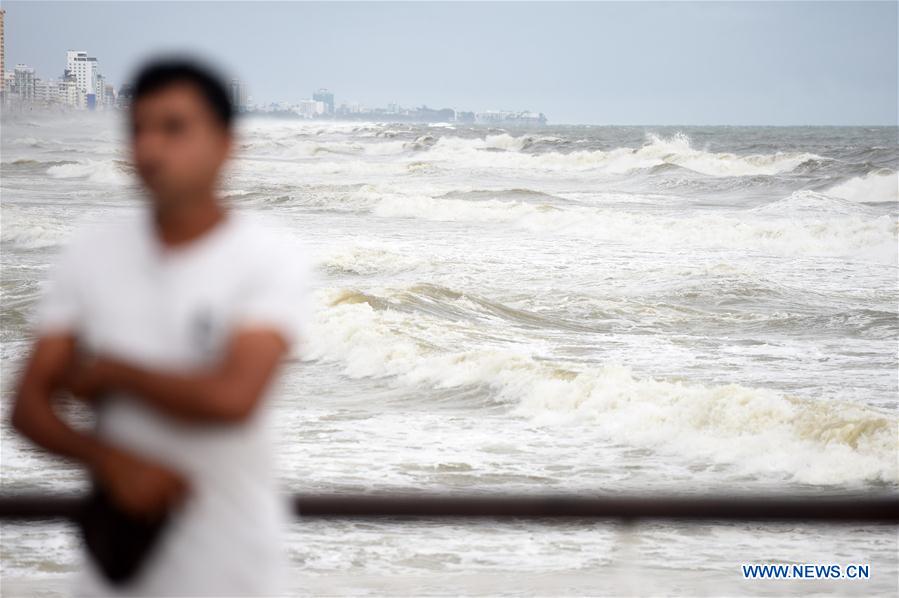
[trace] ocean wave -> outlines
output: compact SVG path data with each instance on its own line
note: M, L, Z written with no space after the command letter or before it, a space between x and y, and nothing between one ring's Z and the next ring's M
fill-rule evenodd
M892 416L864 406L819 401L736 384L706 385L698 383L636 378L628 367L617 363L587 368L535 358L525 347L486 347L452 350L457 332L446 321L430 322L418 314L406 314L393 309L377 309L364 294L344 289L331 289L324 292L308 359L342 362L346 374L353 377L394 377L399 384L443 388L478 386L492 389L490 399L508 405L512 413L546 426L573 425L597 426L611 440L736 466L749 474L809 484L894 483L899 479L896 458L898 421ZM425 341L430 325L444 347ZM414 330L416 334L402 334L402 330Z
M35 211L19 208L5 207L2 213L3 225L0 229L0 238L4 245L11 244L20 249L32 250L55 247L65 242L73 230L71 221L63 216L55 217L43 211Z
M560 207L551 203L496 199L473 201L417 195L408 195L365 189L355 193L360 208L366 208L379 217L411 217L437 221L501 222L534 232L589 236L594 242L635 243L651 237L656 245L673 248L696 247L732 248L754 251L767 251L785 255L845 255L891 263L897 262L897 221L888 215L870 216L855 210L842 210L837 213L817 212L798 218L794 217L800 199L788 200L785 204L768 207L768 212L781 212L782 217L751 211L724 213L699 212L683 216L633 212L595 207Z
M577 151L562 153L555 151L540 153L522 153L535 140L528 136L515 137L505 133L472 139L448 136L440 138L433 146L431 159L442 159L476 166L551 171L585 171L596 170L613 174L620 174L636 170L650 169L665 164L671 164L709 176L728 177L759 175L772 175L787 172L810 160L826 160L822 157L808 152L782 152L741 156L731 153L714 153L693 148L688 137L682 133L666 138L650 134L645 144L639 148L622 147L611 150ZM485 150L504 150L499 152L490 152Z
M471 201L476 201L493 199L498 197L507 198L515 198L533 201L543 201L566 202L566 199L542 191L522 187L518 188L484 189L455 189L435 196L441 198L446 198L463 199Z
M15 146L20 146L36 148L41 148L47 146L48 142L45 140L40 138L29 136L24 137L17 137L4 142Z
M690 138L683 134L679 133L667 139L654 135L650 135L650 142L637 151L656 158L662 163L669 163L684 167L707 175L720 176L771 175L790 171L811 160L825 160L820 156L806 152L777 152L773 154L756 154L741 156L731 153L715 153L696 149L691 146Z
M534 380L532 388L522 387L522 399L515 412L549 423L587 421L598 426L611 437L624 442L706 457L715 461L734 463L750 474L777 475L779 471L787 480L812 484L837 484L867 482L895 483L899 478L896 461L898 421L891 415L853 404L817 401L737 384L709 385L686 382L636 378L627 366L615 364L567 376L555 375Z
M439 284L421 282L405 287L374 292L349 291L337 299L334 304L364 302L376 309L390 309L411 314L426 314L458 322L480 323L486 321L503 322L514 330L536 329L553 335L561 331L580 333L682 333L694 330L714 334L729 334L736 328L755 335L784 334L803 336L813 329L818 334L837 333L845 337L887 339L897 335L897 311L891 307L894 298L865 293L871 307L859 308L840 307L817 311L809 306L834 299L820 292L772 281L757 273L735 270L723 263L693 271L704 270L706 276L699 282L642 290L637 294L608 297L562 290L549 309L524 296L517 300L501 302L471 291L462 292ZM424 269L433 262L425 258L412 259L398 252L353 251L347 265L341 254L335 265L328 260L323 269L332 274L393 274Z
M809 190L795 191L787 197L747 210L747 211L760 214L785 215L833 214L852 215L875 215L874 211L861 204L845 199Z
M572 145L570 141L554 136L526 135L514 136L504 132L475 137L453 135L451 129L429 128L428 132L409 139L398 138L395 132L378 127L368 139L351 130L352 137L312 137L289 128L281 130L265 129L247 137L240 147L245 157L268 156L279 159L305 159L327 154L362 160L384 156L394 156L410 162L426 162L450 170L461 168L483 170L526 171L530 174L591 173L614 175L643 170L659 172L660 167L677 168L711 177L769 176L789 172L808 164L825 162L829 159L807 152L778 152L770 154L739 155L732 153L717 153L694 148L686 135L679 133L667 138L650 134L642 147L620 147L608 150L561 151ZM333 135L340 131L329 128L326 133Z
M364 276L378 274L394 274L414 269L425 263L421 258L415 256L413 252L402 250L398 248L383 246L356 246L333 250L318 261L317 268L332 274L347 274Z
M240 145L240 150L250 156L257 154L276 156L280 159L294 158L295 159L310 158L322 155L332 154L340 156L376 156L400 154L409 149L405 141L391 141L361 142L357 140L340 140L336 141L283 139L263 139L245 142Z
M896 172L892 172L881 169L860 177L856 177L835 186L826 191L828 195L845 199L852 202L875 203L892 203L899 202L899 176Z
M91 182L105 184L124 185L131 182L130 174L132 169L129 163L121 160L88 160L81 162L71 162L50 166L46 172L50 177L60 179L85 179Z
M322 157L307 161L297 161L286 159L274 159L243 156L232 165L232 173L241 177L241 186L264 184L270 186L280 184L294 186L299 182L309 182L314 177L330 177L336 175L343 177L350 177L354 181L365 181L375 177L383 177L407 174L412 168L413 164L400 161L384 161L353 159L340 159L332 154L327 160Z
M487 318L504 320L519 327L586 332L603 332L603 324L598 324L608 313L594 313L592 318L585 322L584 318L567 317L556 313L548 313L511 306L474 293L458 291L438 284L428 283L416 283L406 288L390 293L386 297L355 290L345 292L333 300L332 305L347 303L366 303L375 309L390 309L413 314L427 314L446 319L478 322Z
M16 171L22 171L26 172L41 169L58 166L77 164L77 162L69 160L50 160L48 161L22 158L11 161L6 161L2 162L2 168L7 170Z

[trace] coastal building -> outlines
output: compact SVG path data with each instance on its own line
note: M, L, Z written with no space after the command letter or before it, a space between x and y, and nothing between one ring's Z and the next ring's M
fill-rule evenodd
M45 79L38 77L33 68L26 64L17 64L12 72L4 71L2 79L3 97L3 105L14 109L37 107L59 109L89 109L113 107L115 103L115 91L99 71L99 64L96 58L89 56L86 51L68 50L66 56L66 64L63 77L59 79Z
M41 104L49 104L56 101L58 92L56 86L56 82L52 80L45 80L36 78L33 85L34 89L33 102Z
M348 103L346 102L342 103L337 109L336 114L344 116L351 115L362 114L368 112L367 108L359 102L353 101Z
M88 56L87 51L69 50L67 54L66 67L66 75L74 77L78 89L85 96L83 105L90 109L97 107L97 97L102 78L99 72L99 64L97 58Z
M0 9L0 99L1 101L5 94L5 85L6 75L5 66L5 49L4 24L5 10Z
M106 83L105 78L99 72L95 80L95 107L100 108L104 107L105 101L105 91Z
M116 99L116 106L121 109L127 109L131 103L133 95L133 87L130 83L126 83L120 86Z
M57 92L56 97L58 103L68 108L76 109L82 107L82 100L84 96L79 89L75 80L69 77L56 81L56 86Z
M314 118L326 114L327 108L326 104L322 101L313 99L304 99L306 100L301 100L297 107L297 113L306 118Z
M229 88L233 107L236 112L246 112L248 105L247 85L242 81L236 78L231 80Z
M545 114L528 111L488 111L475 114L475 122L479 124L504 125L545 125L547 120Z
M112 107L116 106L116 99L114 86L110 83L105 83L103 93L103 97L104 99L103 103L104 107Z
M34 69L24 64L16 64L14 71L14 93L19 101L24 102L32 102L34 99Z
M313 100L324 103L325 109L325 114L334 114L334 94L327 89L321 88L313 94Z

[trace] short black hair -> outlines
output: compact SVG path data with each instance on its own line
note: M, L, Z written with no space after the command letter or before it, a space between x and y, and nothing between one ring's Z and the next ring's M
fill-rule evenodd
M175 58L154 59L141 67L134 79L131 102L132 106L142 97L173 85L187 83L195 86L217 120L226 130L230 130L234 120L234 111L228 90L221 77L211 68L193 60Z

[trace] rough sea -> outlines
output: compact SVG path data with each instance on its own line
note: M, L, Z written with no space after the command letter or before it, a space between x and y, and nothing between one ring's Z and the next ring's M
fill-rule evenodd
M524 129L477 126L308 121L247 117L240 123L237 154L221 189L233 209L268 213L306 245L316 264L315 331L308 352L284 370L285 393L278 397L281 473L285 489L296 492L447 491L474 493L581 492L587 494L735 493L756 492L819 495L897 491L899 291L897 245L899 141L894 127L768 127L552 126ZM893 526L734 523L483 522L298 520L290 532L296 594L507 595L896 595L898 539ZM16 114L3 116L0 218L2 225L2 491L70 492L87 487L81 470L45 456L11 431L6 420L16 374L29 345L28 324L49 266L77 223L98 221L146 203L132 177L123 122L108 114ZM65 595L78 547L74 530L61 524L2 524L3 595ZM870 563L872 578L866 581L744 581L741 563Z

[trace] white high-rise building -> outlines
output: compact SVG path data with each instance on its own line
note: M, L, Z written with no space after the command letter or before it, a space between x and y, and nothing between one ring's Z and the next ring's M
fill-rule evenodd
M326 110L326 106L324 102L311 99L305 99L300 101L297 107L297 112L306 118L312 118L318 115L324 114Z
M34 83L34 102L42 104L47 104L54 103L57 99L57 93L56 82L51 80L46 80L35 78Z
M34 101L34 69L24 64L16 64L14 72L15 91L18 96L19 101L30 102Z
M73 108L79 108L83 107L83 103L84 94L80 91L74 79L64 79L57 82L57 97L59 102L64 105Z
M236 79L232 79L229 88L233 109L237 112L246 112L248 105L247 86L243 81Z
M98 73L95 80L95 102L97 107L105 107L105 91L106 83L105 79L102 75Z
M99 65L96 58L88 56L86 51L80 51L68 50L67 54L66 73L74 77L78 89L86 96L86 102L87 106L99 104L97 97L99 95L100 83ZM88 96L93 96L93 100L88 99Z
M0 96L2 96L6 86L5 54L4 27L4 22L5 10L0 9Z
M104 98L103 103L105 107L109 108L113 108L116 103L116 97L114 87L111 83L105 83L103 93Z

